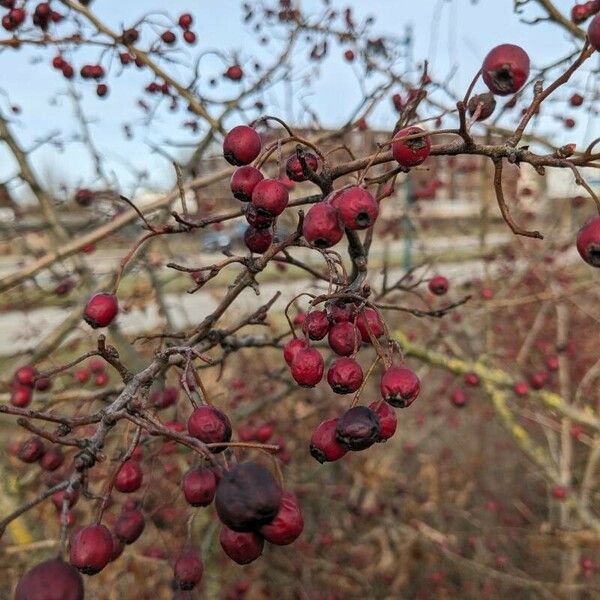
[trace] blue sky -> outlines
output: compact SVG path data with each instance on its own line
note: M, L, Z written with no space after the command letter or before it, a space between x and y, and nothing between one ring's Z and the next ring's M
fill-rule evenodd
M546 65L575 48L561 28L546 23L532 27L520 23L512 11L512 0L481 0L474 5L471 0L379 0L342 2L331 0L335 7L353 6L357 15L373 15L377 22L374 30L383 34L401 36L409 24L413 29L415 59L428 58L433 78L442 78L451 71L456 72L450 83L454 91L462 92L490 48L500 43L509 42L521 45L528 51L535 66ZM195 136L179 127L186 115L161 117L132 141L125 140L122 129L124 123L140 124L141 114L135 101L143 96L139 89L150 81L148 75L129 68L119 79L109 78L111 93L106 100L97 99L94 84L83 84L83 108L91 120L90 129L100 152L109 158L109 170L117 175L123 191L128 192L133 180L125 165L129 163L150 172L149 185L160 189L171 185L171 171L164 158L150 152L145 140L161 145L165 139L192 142ZM0 54L3 75L0 86L23 111L13 122L13 130L25 148L54 130L68 137L77 127L73 120L71 104L65 93L67 85L60 74L47 67L53 52L29 47L18 51L6 50ZM193 14L199 42L187 59L204 49L218 48L238 51L243 61L254 54L267 63L272 49L258 46L255 37L242 22L238 0L169 0L168 13L174 16L186 11ZM343 47L335 47L321 69L321 79L315 82L305 99L318 114L325 125L334 126L344 121L360 98L360 89L350 65L342 59ZM90 159L81 143L68 144L62 154L52 147L39 148L33 155L33 162L42 179L55 189L62 182L70 188L94 184ZM560 142L575 141L580 144L598 133L588 126L587 108L567 112L566 104L557 102L549 106L540 126L542 131L559 131L555 135ZM163 10L163 0L97 0L92 6L101 19L116 29L133 22L145 11ZM392 129L395 115L389 102L371 120L371 126ZM281 94L270 91L266 99L274 105L270 110L287 117L287 106ZM13 163L0 150L0 178L4 180L15 172ZM558 124L558 117L568 112L578 121L577 129L568 133ZM220 63L209 57L202 62L202 73L223 70ZM556 6L567 12L573 4L573 0L556 0ZM321 5L315 0L303 0L304 10ZM186 70L175 66L174 73L185 80ZM85 63L86 53L76 54L76 64ZM583 74L577 81L579 89L587 85ZM2 101L2 111L8 105Z

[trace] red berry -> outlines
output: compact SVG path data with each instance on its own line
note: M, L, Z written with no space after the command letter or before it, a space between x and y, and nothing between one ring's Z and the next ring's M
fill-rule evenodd
M278 180L270 179L264 179L257 183L252 193L251 203L256 208L259 213L272 217L276 217L284 211L288 204L289 196L287 189Z
M344 233L338 211L330 204L323 201L312 206L308 211L304 219L303 226L303 236L308 243L318 248L328 248L338 243L342 238Z
M363 381L363 371L360 365L355 359L347 357L341 357L333 362L330 367L327 374L327 380L333 391L338 394L346 394L355 392L359 389Z
M343 457L348 451L336 440L336 430L338 421L337 417L321 422L313 433L310 443L310 454L320 463L336 461Z
M548 356L546 360L546 368L551 371L555 371L559 369L559 360L557 356Z
M192 590L202 579L204 568L198 549L186 549L178 557L174 567L174 573L176 584L180 590Z
M584 100L583 96L577 93L574 93L570 98L570 102L571 106L577 107L582 105Z
M595 217L580 229L577 238L577 250L584 261L594 267L600 267L600 217Z
M484 59L482 67L482 74L483 80L492 93L503 96L516 93L525 83L529 75L530 62L529 57L525 51L520 47L512 44L502 44L492 49Z
M63 56L57 55L59 56L54 57L52 61L52 67L61 71L65 64L65 60L61 57Z
M354 52L350 49L349 49L344 52L344 57L348 62L352 62L355 58L355 56Z
M211 406L200 406L194 410L187 422L187 428L190 435L198 439L206 444L217 443L225 443L231 441L232 430L229 418L221 411ZM226 446L224 445L210 449L212 453L219 453L225 450Z
M349 321L354 320L356 313L355 306L351 304L347 303L336 302L332 302L329 306L330 318L333 323L338 323L344 321Z
M251 166L247 165L239 168L234 172L230 182L230 187L235 198L244 202L250 202L252 195L252 193L257 184L264 179L264 177L260 170Z
M105 368L105 364L102 358L91 358L88 364L89 369L92 373L97 374L104 372Z
M360 333L362 341L365 343L371 343L371 337L369 334L369 329L373 338L380 338L384 333L384 326L378 313L374 308L366 307L361 310L356 319L355 323Z
M270 523L278 513L281 503L282 491L271 474L265 467L253 462L245 462L239 464L224 474L218 484L215 499L215 506L217 513L223 524L234 531L243 532L252 531L263 525Z
M312 340L321 340L327 335L330 325L327 313L325 310L316 310L318 311L313 311L307 314L302 326L303 332Z
M271 523L260 528L259 533L270 543L280 545L287 545L293 543L301 534L304 526L304 522L298 501L296 496L290 492L283 492L280 508L276 516Z
M186 501L191 505L195 507L204 506L208 506L213 500L216 492L217 480L213 470L206 468L197 467L187 472L182 481L182 487Z
M100 83L102 84L98 84L96 89L96 93L98 97L105 97L108 93L108 87L106 84Z
M328 201L333 207L337 209L339 216L344 226L353 230L361 230L372 226L377 218L379 213L379 206L374 197L364 188L358 186L354 186L338 192L335 192L328 197Z
M226 69L224 76L232 81L238 81L242 79L243 75L243 70L239 64L234 64Z
M94 385L97 387L102 387L106 385L108 383L109 379L108 375L106 372L102 372L95 375L94 381Z
M341 322L332 326L328 335L328 343L332 350L337 354L343 356L348 356L354 353L360 347L361 339L361 335L359 330L353 323L347 322Z
M189 44L191 45L195 44L197 37L195 33L191 31L184 31L183 36L184 41Z
M394 159L403 167L413 167L419 165L424 162L430 153L431 147L431 140L428 134L408 140L403 139L407 137L423 133L426 131L419 126L410 126L399 131L395 136L392 145L392 154Z
M294 358L299 350L304 349L308 347L308 343L306 340L298 338L293 338L285 344L283 351L284 358L289 367L290 366Z
M162 41L167 44L170 45L174 44L176 41L176 37L175 35L172 31L169 30L162 32L161 37Z
M40 465L44 470L49 471L53 471L59 468L64 462L64 455L60 447L52 447L45 452L40 461Z
M403 408L410 406L418 396L420 391L420 381L416 374L411 370L407 368L398 366L393 366L386 370L382 377L380 384L380 390L383 399L394 407Z
M163 389L155 390L152 394L150 398L153 405L158 409L164 409L174 405L177 401L178 397L178 390L173 386L166 385Z
M514 389L515 394L519 396L524 396L528 394L529 388L528 384L525 382L517 382L514 386L513 391Z
M252 227L248 227L245 232L244 237L244 241L247 247L251 252L261 254L267 251L271 246L273 239L273 235L269 229L257 229Z
M107 293L96 293L87 302L84 312L84 320L94 329L108 326L114 319L118 312L118 301L115 295Z
M140 466L138 462L133 460L126 460L120 468L115 478L114 487L119 491L123 493L131 493L137 491L141 486L143 479L143 474Z
M380 426L379 419L376 413L368 407L362 406L355 406L347 411L339 418L336 428L336 438L339 443L348 450L357 451L367 449L379 440L380 430Z
M475 373L466 373L464 376L464 380L465 384L474 387L479 385L480 381L480 380L479 376Z
M145 519L142 512L135 508L125 508L119 516L115 524L115 534L119 541L125 544L132 544L140 537L144 530L145 526Z
M18 384L13 386L11 391L10 402L13 406L22 408L28 406L32 399L32 388L28 386L18 385Z
M431 293L438 295L445 295L449 288L449 283L446 277L439 275L432 278L429 282L428 287Z
M37 369L30 365L25 365L16 370L14 374L13 379L15 382L21 385L33 388L35 384L35 378L37 377L38 373Z
M600 51L600 13L597 13L591 21L588 28L587 35L590 44L595 50Z
M555 499L560 500L564 500L567 496L567 489L563 486L559 485L552 487L552 494Z
M533 373L529 379L529 383L533 389L538 390L543 388L547 382L548 378L548 373L545 371L538 371Z
M452 394L450 399L452 404L457 408L461 408L465 406L467 401L466 396L464 390L459 388L454 390Z
M261 140L259 135L254 128L243 125L235 127L227 133L224 139L223 146L223 151L224 157L230 164L238 166L250 164L260 153L261 149Z
M77 570L58 557L38 564L23 575L18 584L15 591L14 600L84 600L84 588L81 576Z
M122 39L124 44L128 46L134 44L138 40L139 36L139 32L133 28L129 28L131 29L124 30L122 34Z
M20 444L17 456L22 462L29 463L33 463L42 458L45 452L45 445L39 437L32 437Z
M291 181L301 182L308 180L304 173L301 162L297 154L293 154L288 159L286 163L286 174ZM304 152L303 157L306 165L311 171L316 172L318 168L318 160L315 154L308 152Z
M324 369L324 364L322 356L317 349L309 347L303 349L299 349L294 356L290 366L292 376L297 383L304 387L313 387L321 381Z
M93 575L101 571L110 561L112 553L112 536L107 527L101 524L97 524L82 528L71 538L70 547L70 563L81 572L87 575Z
M193 18L191 14L189 13L184 13L180 15L178 22L179 26L184 30L189 29L193 22Z
M393 436L397 427L397 416L391 405L383 401L375 401L369 405L369 408L375 412L379 418L380 428L379 436L377 442L384 442Z
M232 530L227 527L222 527L220 534L220 543L227 556L237 563L243 565L251 563L262 555L264 544L264 540L259 534L252 532L237 532Z

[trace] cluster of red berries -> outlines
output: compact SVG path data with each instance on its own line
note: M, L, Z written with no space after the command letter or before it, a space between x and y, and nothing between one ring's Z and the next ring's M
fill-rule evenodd
M51 23L58 23L63 19L63 15L53 10L48 2L42 2L36 5L32 17L32 21L35 26L39 27L42 31L46 31ZM24 8L15 6L16 0L0 0L0 6L9 9L9 12L2 17L2 25L5 30L10 31L14 31L24 23L26 16L26 12Z
M589 0L589 1L579 4L574 5L571 10L571 19L574 23L579 24L587 20L591 16L596 13L600 11L600 0Z

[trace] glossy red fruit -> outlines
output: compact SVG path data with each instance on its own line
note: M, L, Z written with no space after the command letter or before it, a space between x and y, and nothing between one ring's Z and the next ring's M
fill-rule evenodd
M272 218L277 216L283 212L288 205L289 197L287 189L280 181L272 179L264 179L258 182L253 191L251 200L252 204L257 210L259 214L263 214Z
M112 536L107 527L101 524L96 524L85 527L76 532L71 539L70 544L70 563L81 572L87 575L94 575L101 571L110 561L112 553Z
M286 363L290 366L296 354L299 350L307 348L309 345L307 340L299 338L293 338L288 341L284 347L283 352Z
M324 370L324 364L323 359L319 351L315 348L308 347L303 349L298 350L292 360L290 367L292 376L297 383L304 387L312 387L318 384L322 378Z
M368 448L379 440L380 430L380 424L379 419L376 413L368 407L364 406L355 406L346 411L338 420L336 428L336 439L345 448L352 451L360 451Z
M301 182L306 181L307 178L304 173L301 162L297 155L298 154L292 154L288 159L286 163L286 174L292 181ZM304 152L304 160L307 167L312 171L316 173L318 168L318 160L315 154L308 152Z
M361 339L361 335L359 330L353 323L347 322L341 322L332 326L328 335L328 343L332 350L337 354L343 356L348 356L352 354L360 347Z
M350 49L349 49L344 52L344 57L348 62L352 62L355 58L355 56L354 52Z
M264 544L264 539L259 534L252 532L236 532L225 526L221 528L220 537L220 543L227 556L237 563L243 565L251 563L262 555Z
M188 591L194 589L198 583L202 580L204 569L203 563L199 551L194 548L190 548L183 551L177 559L174 568L174 573L176 585L179 589Z
M352 393L358 390L363 382L363 371L360 365L355 359L347 357L341 357L333 362L328 370L327 376L327 380L333 391L338 394L345 394Z
M520 90L527 80L529 75L530 63L528 54L519 46L510 44L502 44L492 49L484 59L482 67L482 77L484 82L493 94L503 96L513 94Z
M257 229L261 229L270 228L273 224L273 217L260 213L254 205L250 203L247 206L245 212L245 217L248 223L253 227Z
M590 44L595 50L600 51L600 13L597 13L591 21L588 28L587 35Z
M196 467L187 472L182 481L182 488L186 501L192 506L197 507L210 505L214 498L216 491L217 483L217 479L213 470L208 468Z
M69 491L65 490L62 490L52 495L51 498L56 510L60 513L62 510L65 497L67 501L67 507L70 509L76 504L79 498L79 492L76 490Z
M235 198L244 202L250 202L253 191L257 184L264 179L264 177L260 170L249 165L238 168L234 173L230 181L230 188Z
M479 111L476 121L482 121L491 116L495 109L496 105L496 101L493 94L490 91L485 93L476 95L469 100L468 109L470 116L474 116L475 112Z
M45 452L45 448L44 444L40 438L35 436L29 438L20 444L17 456L22 462L29 463L33 463L42 458Z
M235 127L228 132L224 139L223 146L223 151L224 157L230 164L238 166L250 164L260 154L262 143L259 135L254 128L245 125L241 125Z
M44 470L49 471L54 471L60 467L64 462L64 455L60 447L51 447L43 455L40 460L40 465Z
M361 310L356 319L355 323L360 333L362 341L365 343L371 343L371 338L369 334L369 329L374 338L380 338L384 333L384 326L378 313L374 308L366 307Z
M318 248L327 248L333 246L339 242L343 236L344 232L339 215L338 211L330 204L326 202L321 202L314 205L308 210L303 223L303 236L308 243Z
M145 519L143 513L139 510L135 508L125 508L120 514L115 524L114 531L117 538L124 544L131 544L138 540L145 528Z
M15 591L14 600L84 600L84 588L82 578L76 569L59 558L55 558L38 564L24 574L19 581Z
M101 373L105 371L105 364L103 359L97 357L91 358L88 364L89 369L93 374L97 374Z
M17 384L11 388L10 402L13 406L23 408L29 405L32 399L33 392L31 387Z
M108 86L102 83L97 85L96 89L96 93L98 97L105 97L108 93Z
M227 68L224 74L224 76L232 81L240 81L243 76L243 70L239 64L234 64Z
M216 443L225 443L231 441L232 429L229 418L221 411L211 406L200 406L194 410L187 422L187 428L190 435L207 444ZM226 446L221 446L210 449L212 453L219 453L225 450Z
M457 408L461 408L465 406L467 402L466 394L460 387L452 392L450 399L452 404Z
M440 275L436 275L429 281L428 286L430 292L436 295L444 295L448 292L449 286L449 282L446 277Z
M299 537L303 530L304 524L303 518L297 497L292 492L284 491L282 497L280 508L276 516L271 523L260 528L259 532L267 542L277 545L288 545L292 543Z
M137 491L141 486L143 479L143 472L138 462L130 459L125 462L119 470L115 479L114 486L117 490L123 493L131 493Z
M256 463L248 461L239 464L224 474L218 484L215 499L215 506L217 513L223 524L234 531L241 532L252 531L263 525L270 523L278 512L281 504L282 491L270 472L264 467Z
M361 230L369 227L373 225L377 218L379 213L379 206L374 197L364 188L358 186L354 186L330 195L328 201L333 207L337 209L339 216L344 226L352 230Z
M333 418L320 423L315 430L312 435L310 443L310 452L311 456L321 463L332 462L340 459L347 453L347 449L342 446L336 438L336 431L338 418Z
M38 373L37 369L30 365L26 365L17 369L14 374L13 379L17 384L28 387L33 388L35 384L35 378L37 377Z
M326 336L329 330L330 324L326 310L316 310L307 314L302 326L303 332L312 340L321 340Z
M52 386L52 381L50 378L46 377L41 377L36 380L34 385L36 390L41 391L45 391L49 390Z
M94 379L94 383L96 387L102 387L106 385L108 383L109 379L108 374L105 372L101 372L96 375Z
M430 153L431 147L431 140L428 134L418 137L406 140L404 138L424 133L424 129L417 126L411 126L401 130L394 136L394 140L392 144L392 155L399 165L407 168L417 166L424 162Z
M393 366L386 370L382 377L380 384L380 390L383 399L394 407L403 408L410 406L417 397L420 391L420 382L418 376L411 370L407 368L399 366Z
M191 14L189 13L184 13L182 14L181 14L178 20L178 24L182 29L186 30L190 28L193 22L193 18Z
M123 31L122 36L123 43L127 45L132 45L138 40L139 36L139 32L134 28L130 28Z
M115 295L108 293L95 293L88 301L85 308L83 319L94 329L108 326L116 316L118 312L118 301Z
M270 229L257 229L251 226L246 229L244 236L244 241L247 248L254 253L261 254L267 251L271 246L273 240L273 236Z
M579 232L577 238L577 250L584 261L594 267L600 268L600 217L595 217L582 227Z

